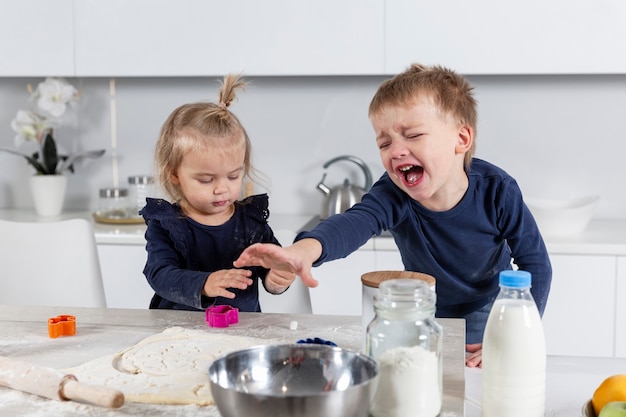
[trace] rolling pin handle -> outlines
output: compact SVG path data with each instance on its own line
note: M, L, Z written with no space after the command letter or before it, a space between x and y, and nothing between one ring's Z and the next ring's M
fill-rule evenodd
M63 400L75 400L89 403L109 408L119 408L124 404L125 398L122 392L108 388L92 386L80 383L74 375L69 374L64 376L59 385L59 397Z

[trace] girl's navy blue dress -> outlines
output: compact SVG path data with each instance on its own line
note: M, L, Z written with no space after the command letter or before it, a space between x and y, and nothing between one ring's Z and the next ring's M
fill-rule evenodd
M191 310L203 310L212 305L230 305L246 312L260 312L259 295L259 280L264 281L268 270L261 267L251 267L253 284L245 290L228 289L237 296L233 299L218 297L207 297L202 295L202 289L209 274L215 271L234 268L232 264L244 249L254 243L270 243L279 244L267 222L269 215L267 194L252 196L235 204L235 212L229 221L219 226L209 226L198 223L184 214L177 203L172 204L162 199L147 199L147 203L140 213L145 219L147 226L145 236L147 241L146 248L148 255L144 273L155 294L150 303L150 308Z

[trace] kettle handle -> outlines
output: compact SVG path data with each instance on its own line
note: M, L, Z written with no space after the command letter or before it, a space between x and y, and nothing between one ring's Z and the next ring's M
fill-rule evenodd
M334 163L343 160L347 160L352 162L358 165L362 170L365 176L365 183L364 190L367 191L371 188L372 184L372 175L370 170L363 160L355 156L349 155L343 155L334 158L326 162L323 166L323 168L327 168Z
M324 184L325 179L327 175L327 173L324 173L322 178L321 180L317 185L317 189L318 189L324 193L325 195L329 195L331 190Z

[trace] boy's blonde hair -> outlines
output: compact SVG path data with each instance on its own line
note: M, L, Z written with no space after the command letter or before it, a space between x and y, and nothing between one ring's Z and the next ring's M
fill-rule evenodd
M155 162L159 183L167 195L174 201L179 201L183 196L179 185L172 183L171 178L177 171L185 154L189 152L210 150L211 152L224 153L244 146L244 178L250 177L254 170L251 164L251 144L247 133L239 120L228 108L236 97L236 90L245 88L247 84L237 75L226 75L221 83L218 103L202 102L181 105L170 114L162 127L156 147L155 156Z
M466 124L472 128L475 138L477 125L477 102L473 95L473 88L464 77L446 68L439 66L427 66L419 64L413 64L403 72L384 82L379 87L370 104L368 113L370 117L380 111L387 106L410 106L420 94L425 94L431 97L442 116L451 116L460 124ZM463 160L465 166L468 170L475 151L475 139Z

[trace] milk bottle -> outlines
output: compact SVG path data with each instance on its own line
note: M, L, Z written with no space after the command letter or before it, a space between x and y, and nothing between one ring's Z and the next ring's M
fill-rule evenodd
M501 271L500 276L500 291L489 314L483 339L482 360L483 373L482 396L482 417L544 417L545 401L546 355L545 341L542 323L538 310L530 292L531 274L525 271Z

